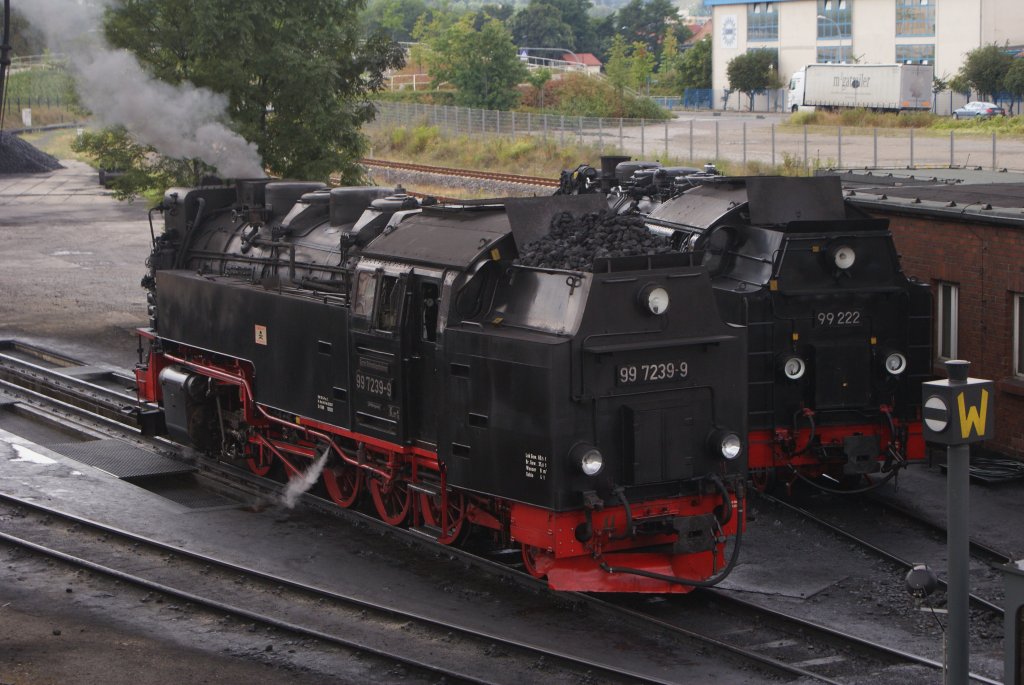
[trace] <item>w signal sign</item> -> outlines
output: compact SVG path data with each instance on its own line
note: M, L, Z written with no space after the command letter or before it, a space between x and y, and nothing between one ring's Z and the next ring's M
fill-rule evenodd
M991 381L966 377L969 362L955 360L947 362L948 380L929 382L922 384L923 400L924 439L930 442L951 445L967 444L992 438L994 433L994 410L992 406L992 392L993 385Z

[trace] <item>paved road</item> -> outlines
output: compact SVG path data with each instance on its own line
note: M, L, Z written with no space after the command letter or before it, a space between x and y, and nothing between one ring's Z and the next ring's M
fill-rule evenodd
M133 337L134 328L146 322L145 291L139 284L145 272L145 260L151 248L145 202L128 203L115 201L109 191L98 185L96 171L83 163L61 160L67 168L44 174L0 175L0 233L5 237L0 270L0 338L30 339L45 343L49 338L70 336L93 349L101 349L110 363L128 364L136 346Z
M951 138L950 133L904 129L843 129L841 135L836 127L806 127L806 144L804 127L784 125L786 116L781 114L726 114L718 117L707 113L686 113L667 123L653 123L643 127L624 127L620 138L617 126L601 131L588 131L586 137L589 141L610 146L621 144L627 152L646 158L663 158L667 155L678 160L692 159L696 161L719 159L781 165L788 162L800 166L806 159L814 167L857 167L875 166L901 168L958 165L1024 171L1024 140L1001 137L996 140L994 155L992 135L957 133Z

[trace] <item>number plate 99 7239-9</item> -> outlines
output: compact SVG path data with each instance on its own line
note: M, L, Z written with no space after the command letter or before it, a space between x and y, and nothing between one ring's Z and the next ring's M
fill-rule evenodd
M814 320L814 325L818 327L844 327L861 325L862 321L862 314L860 310L843 310L841 311L822 311L816 312Z
M619 365L616 370L616 385L628 385L686 379L689 371L687 361L670 361L666 362L659 362Z

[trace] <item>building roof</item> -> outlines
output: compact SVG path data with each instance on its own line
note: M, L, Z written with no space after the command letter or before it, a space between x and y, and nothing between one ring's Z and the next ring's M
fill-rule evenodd
M706 37L713 37L713 21L709 20L702 25L694 25L690 27L692 34L690 38L683 44L686 46L691 46Z
M567 62L579 63L589 67L601 67L602 63L596 56L591 53L563 53L562 58L561 59Z

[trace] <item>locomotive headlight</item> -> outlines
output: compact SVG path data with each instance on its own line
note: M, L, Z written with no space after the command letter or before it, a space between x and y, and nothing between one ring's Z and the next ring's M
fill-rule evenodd
M886 371L893 375L898 375L905 371L907 367L907 361L904 355L898 352L893 352L886 357L884 363Z
M831 256L836 267L841 270L846 270L854 265L856 258L856 254L853 248L847 245L842 245L831 249Z
M587 476L595 476L600 473L603 467L603 456L597 448L589 444L581 443L573 447L570 453L570 459L576 463L583 474Z
M728 430L716 430L711 435L708 442L709 447L711 451L730 461L735 459L741 454L743 445L740 436L735 432Z
M650 285L641 290L640 300L641 306L654 315L661 315L668 309L670 300L667 290L660 286Z
M806 365L803 359L796 355L788 357L784 361L782 367L783 372L786 377L791 380L798 380L806 373Z
M737 458L741 452L742 444L738 435L734 433L726 433L721 439L719 445L720 453L725 459L730 460Z

